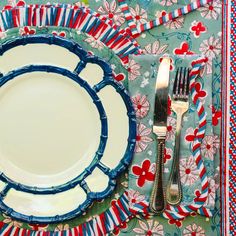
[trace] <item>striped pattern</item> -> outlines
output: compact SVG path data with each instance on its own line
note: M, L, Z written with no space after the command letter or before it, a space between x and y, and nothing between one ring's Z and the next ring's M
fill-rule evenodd
M102 42L113 51L121 60L125 65L128 61L128 56L131 54L137 54L141 53L138 43L128 36L126 32L101 20L88 8L79 8L75 6L66 4L58 4L52 5L48 4L44 5L27 5L17 4L16 7L9 6L3 9L0 13L0 31L4 32L9 29L17 27L32 26L58 26L71 28L88 34L98 40ZM0 222L0 236L12 236L41 235L45 236L52 235L56 236L63 235L74 235L103 236L108 234L123 222L127 220L139 212L147 213L148 202L144 201L140 203L136 203L131 208L129 205L129 195L126 191L107 211L87 222L83 224L65 231L59 232L45 232L22 229Z
M199 8L208 3L213 2L213 0L197 0L185 6L168 13L164 16L148 22L146 23L136 25L136 24L129 10L127 5L126 0L119 0L121 9L123 12L125 16L133 36L136 37L141 33L147 30L149 30L153 28L163 24L169 21L184 15L193 11Z
M212 217L213 215L213 211L208 208L204 207L201 207L201 208L197 210L198 214L208 217Z
M236 101L235 97L236 91L236 26L235 28L236 22L236 6L235 1L232 1L231 6L230 19L231 17L231 26L229 30L230 32L230 42L229 40L230 48L230 89L229 95L230 97L230 104L228 103L226 104L230 107L229 116L229 171L229 206L224 206L229 208L229 227L231 236L236 234L236 151L235 147L236 139Z
M229 231L229 213L232 209L229 205L229 190L228 192L229 186L229 157L228 153L229 147L229 143L232 145L228 140L231 140L229 134L229 110L233 107L228 105L230 104L229 99L230 94L229 87L230 89L229 81L231 80L230 75L230 65L232 70L236 71L235 66L234 69L230 63L230 54L231 50L233 51L235 47L235 43L232 42L232 50L230 47L230 37L235 40L236 34L233 30L230 33L230 27L231 23L236 16L235 3L233 7L225 0L222 8L223 20L223 30L222 34L223 38L222 63L222 82L221 84L222 88L221 99L222 101L226 101L221 103L223 114L221 123L225 125L221 125L221 136L224 141L224 145L222 145L221 152L221 160L221 201L220 201L222 221L221 227L221 231L223 235L227 235ZM232 235L236 234L236 230L231 229ZM236 54L232 54L236 59ZM234 20L234 27L236 23Z
M10 8L4 9L0 12L0 31L3 32L7 30L15 27L34 26L57 26L70 28L86 33L98 40L102 42L116 54L121 60L123 64L128 63L128 56L131 54L137 54L142 53L137 43L132 39L125 34L123 30L120 30L103 21L97 17L87 8L83 7L79 8L75 6L63 4L58 4L56 5L37 5L19 6L9 9Z
M128 190L116 201L114 201L111 207L106 211L98 216L95 217L89 221L82 224L76 227L67 230L61 231L37 231L22 229L0 222L0 235L3 236L103 236L107 235L123 222L128 220L134 216L137 212L135 208L139 209L139 212L143 213L147 212L148 205L148 201L136 202L131 210L130 209L129 201L130 201L129 197L130 195Z
M195 139L192 144L192 148L194 159L200 174L199 175L201 182L201 195L195 198L191 205L184 205L174 206L168 205L166 209L163 213L163 217L170 219L182 219L194 212L198 211L200 213L205 214L210 214L209 210L202 208L203 204L206 202L208 195L208 181L206 171L201 155L200 147L202 139L204 138L206 127L206 114L202 102L198 99L198 95L195 89L195 81L205 64L205 58L200 58L197 60L192 62L192 69L190 73L190 88L193 102L197 110L198 115L199 119L198 131Z
M129 8L126 2L126 0L118 0L118 2L122 12L123 12L128 25L130 29L133 36L133 37L137 37L139 34L136 23L135 22L132 15L131 14L129 10Z
M148 22L143 24L138 25L138 30L140 33L144 31L149 30L155 27L163 24L169 21L184 15L189 13L199 8L204 5L209 3L213 1L214 0L196 0L196 1L185 6L181 8L177 9L172 12L169 13L164 16Z

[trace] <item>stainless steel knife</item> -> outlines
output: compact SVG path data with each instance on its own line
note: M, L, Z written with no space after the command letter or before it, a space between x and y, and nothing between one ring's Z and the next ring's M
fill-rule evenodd
M161 62L159 66L156 82L155 95L154 123L153 127L153 131L157 137L157 151L156 170L155 179L150 201L150 210L155 213L161 213L165 207L165 198L163 186L163 179L162 181L163 173L163 162L165 143L166 134L167 126L167 108L168 102L169 82L170 62L170 58L164 57Z

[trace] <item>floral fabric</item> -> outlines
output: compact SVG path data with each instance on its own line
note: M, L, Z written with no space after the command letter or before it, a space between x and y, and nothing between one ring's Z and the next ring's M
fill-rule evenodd
M129 176L129 187L142 193L149 197L152 191L155 171L156 149L157 144L155 140L155 136L152 133L156 74L156 70L161 60L160 56L146 55L140 56L131 56L130 61L134 61L139 69L139 76L134 80L129 80L129 90L135 107L137 120L137 132L135 153ZM181 204L186 205L191 204L196 196L196 192L200 192L201 186L199 172L192 154L192 143L197 133L199 119L194 104L190 102L189 110L183 118L183 125L181 131L180 162L180 174L183 193L183 199ZM212 75L205 72L197 81L196 85L197 97L203 102L205 110L207 114L207 121L206 134L201 147L203 158L209 180L215 181L214 178L215 173L214 166L214 157L219 148L219 137L213 134L212 125ZM172 168L173 154L175 146L176 115L173 111L169 111L169 115L167 121L166 147L165 151L167 156L164 161L164 185L166 185ZM184 58L177 57L172 55L172 70L170 73L170 79L169 94L172 95L172 89L177 67L186 67L191 68L191 62L198 57L189 55ZM207 207L214 209L214 190L211 194L213 202ZM143 80L147 81L144 85Z
M197 10L173 21L168 22L151 30L143 32L137 39L142 48L144 53L160 55L164 53L175 55L188 54L186 55L198 54L202 54L208 58L205 68L203 79L197 83L195 88L198 93L199 98L203 101L207 110L207 133L201 145L201 150L204 157L204 162L210 175L208 180L210 189L208 199L205 205L214 211L213 217L209 219L195 214L191 217L187 217L184 221L172 220L167 221L158 216L151 217L151 223L147 220L151 216L147 216L139 220L135 219L133 221L127 229L123 230L123 234L136 235L154 234L159 235L157 231L152 231L151 224L161 224L164 228L163 235L220 235L219 219L220 221L219 206L220 191L219 186L219 150L220 130L221 108L220 93L221 63L221 38L222 34L221 29L221 1L217 0ZM152 63L150 57L143 60L140 58L134 57L129 63L128 70L130 75L129 80L130 88L138 120L144 122L138 123L137 147L133 163L130 169L129 182L129 187L136 189L149 196L153 182L153 174L155 170L155 163L152 157L154 154L155 138L151 131L153 108L153 97L151 97L151 93L145 92L145 87L154 88L154 83L150 78L150 72L147 74L147 65ZM154 19L182 6L181 4L186 4L191 1L168 1L145 1L137 0L131 1L127 0L131 13L134 17L137 24L140 20L143 22ZM190 154L187 158L183 156L180 163L181 179L182 183L185 187L185 194L184 201L189 202L195 196L200 194L197 187L194 192L192 188L192 183L198 183L199 179L195 164ZM171 146L171 140L173 140L174 131L176 123L174 115L168 118L168 131L167 136L170 146L167 145L165 159L165 171L168 172L171 165L173 150ZM190 143L197 131L189 118L186 125L184 140L186 147L190 148ZM101 3L95 3L94 1L89 5L96 10ZM170 69L175 70L175 67L181 65L176 60L176 66L173 62ZM125 23L120 27L129 29ZM111 4L115 1L106 1ZM169 173L165 173L166 179Z
M184 53L188 55L197 54L203 54L209 58L204 73L204 83L200 83L196 86L199 96L208 106L208 134L204 139L201 147L211 178L209 179L210 191L207 206L215 211L211 219L194 214L182 221L176 220L167 220L159 216L152 216L148 214L144 216L138 216L127 223L125 222L112 233L116 235L189 235L220 235L219 178L219 145L221 110L220 92L221 72L221 4L221 0L216 0L193 12L149 31L144 32L136 39L145 53L159 55L165 53L179 55ZM155 138L152 132L151 128L153 118L137 124L138 135L137 136L136 155L146 152L138 166L132 165L129 176L125 175L121 177L117 189L111 197L100 203L96 203L90 211L84 216L61 224L29 225L15 221L2 214L1 219L10 224L25 228L31 228L35 230L53 230L60 231L77 225L93 216L101 213L110 206L113 198L118 198L127 186L127 178L129 177L129 186L132 182L132 187L149 194L153 183L155 166L152 158L155 154ZM0 33L2 41L19 34L48 33L62 34L69 38L73 38L87 50L104 58L113 65L115 79L123 83L127 82L127 74L130 73L130 83L139 83L139 90L145 90L154 83L149 74L144 71L146 63L138 63L131 59L125 70L116 56L99 41L84 34L80 34L72 30L56 28L52 29L40 29L32 27L27 28L10 30L6 33ZM151 20L190 2L190 0L127 0L132 15L136 23ZM93 1L83 1L103 19L114 23L130 32L123 13L120 9L116 0L97 0ZM132 97L138 119L146 119L153 111L153 99L148 97L149 93L134 93ZM190 154L189 158L182 158L181 164L182 182L186 187L197 181L196 169ZM184 140L187 147L196 133L195 127L191 125L186 127ZM168 141L173 139L175 124L175 119L174 115L168 118ZM171 163L172 151L171 142L166 149L165 162L167 171ZM1 8L7 4L13 5L17 2L13 0L3 0L0 4ZM173 72L180 62L173 60L170 68ZM185 200L188 203L194 197L190 191ZM40 3L36 0L27 0L26 3ZM71 0L56 1L63 3L72 3ZM41 0L40 4L46 4L48 0ZM205 99L212 98L212 102ZM200 194L196 190L194 194Z

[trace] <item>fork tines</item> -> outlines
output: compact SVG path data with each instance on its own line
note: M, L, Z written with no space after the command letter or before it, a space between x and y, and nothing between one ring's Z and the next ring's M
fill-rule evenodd
M176 74L174 82L173 91L173 98L176 99L181 99L185 100L188 99L189 93L189 86L190 82L189 79L189 75L190 69L185 67L180 67L179 69L178 67Z

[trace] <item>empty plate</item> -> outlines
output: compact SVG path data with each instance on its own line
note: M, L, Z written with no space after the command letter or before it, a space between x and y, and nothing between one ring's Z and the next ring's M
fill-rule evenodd
M131 160L135 144L136 126L135 117L129 95L123 86L113 80L111 67L103 60L84 51L79 45L72 41L54 36L37 35L21 38L17 38L3 44L1 49L0 68L4 75L0 79L0 170L0 184L1 192L0 207L1 211L17 219L36 223L61 221L72 218L86 211L93 201L103 199L111 193L115 186L117 176L127 167Z

